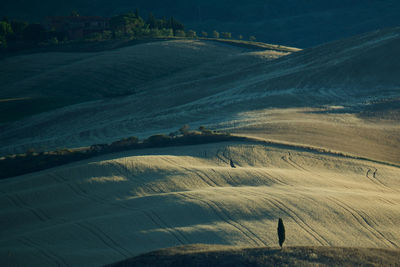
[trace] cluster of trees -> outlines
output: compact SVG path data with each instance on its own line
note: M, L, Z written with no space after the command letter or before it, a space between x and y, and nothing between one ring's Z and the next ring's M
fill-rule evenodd
M210 34L204 31L198 35L196 31L192 30L185 31L185 25L173 17L168 18L164 17L160 18L156 18L151 12L146 20L141 17L137 8L134 12L128 13L111 17L109 21L109 28L100 32L94 32L82 38L87 41L101 41L117 39L136 39L151 38L174 37L185 37L190 38L205 37L232 39L232 34L229 32L219 32L215 30ZM0 51L12 51L35 47L41 45L51 44L53 45L68 41L68 36L66 32L58 32L54 30L46 30L43 25L36 23L31 23L13 20L11 21L4 17L0 22ZM79 16L78 12L72 12L70 16ZM249 40L254 41L257 39L253 36L249 36ZM236 38L242 40L244 36L240 35Z
M102 35L96 34L91 37L96 36L94 39L110 39L133 38L137 38L150 37L154 38L161 37L182 37L193 38L202 37L206 38L210 37L215 38L232 39L232 32L219 32L215 30L210 34L205 31L201 31L199 35L195 30L185 30L185 25L173 17L168 18L164 17L160 18L156 18L152 13L149 14L147 20L143 19L139 14L138 9L133 13L129 13L115 16L110 19L110 25L111 31L105 31ZM257 39L253 36L249 36L249 41L254 41ZM243 35L239 35L236 39L243 40Z
M162 134L153 135L144 140L140 140L136 137L131 137L122 139L109 144L96 144L84 149L75 150L61 149L55 151L43 152L36 152L32 149L23 154L14 155L10 155L0 160L0 179L2 179L42 170L69 163L109 153L128 150L137 149L172 146L192 145L216 142L230 141L235 140L242 140L245 138L231 136L227 133L215 132L202 127L197 131L190 131L188 126L184 126L178 131L168 135Z
M95 32L83 37L84 40L97 41L116 39L131 38L131 39L142 38L173 37L174 36L182 37L186 36L185 25L173 17L168 18L156 18L151 12L146 20L141 17L137 9L135 12L114 16L110 18L109 29L99 32ZM31 23L13 20L11 21L4 17L0 22L0 50L18 50L48 44L58 44L69 40L66 32L57 32L54 30L46 30L42 24L36 23ZM70 16L80 16L75 10Z
M200 36L205 38L212 37L210 38L215 38L220 39L218 38L229 39L234 39L231 32L221 32L221 33L215 30L209 35L207 31L202 31ZM237 36L238 41L239 40L243 40L245 38L241 34ZM256 37L254 36L249 36L249 40L252 41L256 41ZM187 36L190 37L192 36Z
M41 24L34 23L30 23L14 20L8 20L7 18L3 18L0 22L0 49L5 49L11 46L15 46L19 44L31 44L43 42L51 37L49 32L47 32Z
M166 37L179 36L183 31L184 33L185 25L173 17L167 18L165 17L161 18L156 18L151 12L146 20L139 15L138 9L133 13L129 13L115 16L111 17L110 22L110 27L112 34L112 38L125 38L160 37ZM108 35L104 37L108 38Z

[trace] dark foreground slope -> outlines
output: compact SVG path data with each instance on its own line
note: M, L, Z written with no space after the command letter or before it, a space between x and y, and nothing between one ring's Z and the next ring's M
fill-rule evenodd
M226 246L192 245L190 246L178 247L160 250L140 255L136 257L113 264L107 266L112 267L157 266L172 266L176 267L183 266L295 266L396 266L400 266L400 250L356 248L324 247L289 247L282 250L275 248L241 248Z

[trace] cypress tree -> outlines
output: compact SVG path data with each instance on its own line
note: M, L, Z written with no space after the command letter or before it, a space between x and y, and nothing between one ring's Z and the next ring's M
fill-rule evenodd
M279 218L277 231L279 240L279 244L282 249L282 246L285 240L285 228L283 222L284 221L280 218Z

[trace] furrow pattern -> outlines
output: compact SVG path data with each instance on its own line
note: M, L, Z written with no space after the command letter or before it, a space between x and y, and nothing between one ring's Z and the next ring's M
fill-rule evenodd
M297 216L295 212L278 200L269 195L270 198L266 198L265 196L260 193L252 191L248 189L247 189L249 193L250 192L254 194L258 194L263 200L269 203L277 208L287 215L287 216L291 218L307 233L314 239L320 243L322 245L329 245L329 243L326 239L321 236L316 232L306 223L298 216Z
M385 237L382 233L378 231L374 228L371 225L362 213L352 208L343 201L340 200L334 197L329 197L330 200L352 215L352 216L365 230L369 232L373 235L378 239L381 240L383 239L386 244L386 245L390 244L395 247L399 246L393 242Z
M290 158L291 156L290 152L288 152L288 155L285 155L280 158L289 165L298 170L304 171L305 169L300 166L292 161Z
M322 244L320 245L330 245L329 241L327 240L316 232L317 231L314 231L312 227L311 227L300 217L290 208L282 202L279 200L273 197L270 197L279 205L288 211L292 214L292 218L296 218L298 222L300 222L307 228L309 233L319 242Z
M89 232L98 239L105 245L119 254L125 257L126 259L129 255L133 255L131 253L124 248L123 248L119 245L111 238L98 228L91 224L84 222L76 222L75 224L81 228Z
M70 266L64 259L55 253L50 250L45 248L39 244L26 237L24 237L18 239L21 243L31 248L35 249L44 257L55 265L59 267L66 266Z
M260 242L264 245L266 246L266 243L261 240L258 236L253 233L253 234L240 224L235 221L231 218L224 212L223 211L220 206L211 201L205 201L207 200L197 198L184 193L178 193L181 195L186 198L201 202L208 206L218 218L235 228L254 243L258 247ZM253 235L254 237L250 236Z
M172 227L155 212L156 211L150 210L151 214L159 220L157 221L159 221L169 229L170 229L171 233L173 233L173 234L176 238L178 240L183 244L187 244L191 243L189 239L180 231ZM175 231L178 235L177 235L173 232ZM183 240L185 241L182 241Z
M117 162L118 163L111 163L108 165L115 170L122 176L128 179L128 180L133 186L137 187L137 184L134 184L133 179L139 180L142 184L141 186L145 188L147 188L148 192L151 192L156 193L156 191L152 187L148 185L146 180L139 178L141 176L136 176L132 174L132 173L127 167L122 164Z
M214 186L219 187L223 187L223 186L216 183L215 180L214 180L205 172L199 171L197 172L201 173L201 175L206 177L213 185L214 183Z
M292 159L292 156L290 152L288 152L288 154L287 158L288 162L290 162L293 166L297 166L297 168L304 171L309 171L297 163Z
M74 193L82 198L95 202L103 204L105 204L105 202L101 199L98 197L90 195L90 194L76 183L71 183L73 182L68 181L59 174L55 174L54 172L53 176L57 179L66 181L65 183L70 190Z
M24 209L30 212L39 220L43 222L44 222L51 219L43 210L34 208L26 203L27 202L23 201L21 197L20 197L16 194L12 195L6 195L7 198L17 207L21 209Z
M126 253L131 256L135 255L126 248L119 244L109 235L102 230L96 225L92 223L88 222L86 222L87 225L91 227L99 233L100 233L114 245L114 247L116 247L122 250Z
M174 232L174 229L169 227L161 222L161 223L155 219L154 218L150 213L140 209L130 207L126 205L119 203L114 202L116 201L111 201L106 199L99 196L93 197L95 196L90 196L86 194L86 196L90 198L94 201L104 205L108 205L120 207L121 208L130 210L144 213L154 224L163 229L165 229L179 241L179 243L184 244L178 237Z
M165 158L162 159L164 160L175 166L195 175L201 179L204 183L211 187L219 186L215 183L215 182L208 177L207 178L209 179L204 178L201 174L197 173L201 171L195 171L185 167L179 165L173 161L169 159Z
M358 213L368 226L376 231L381 237L385 239L395 247L398 248L399 246L394 242L388 239L384 236L384 234L374 227L370 221L372 222L373 220L365 213L361 211L358 211Z
M239 225L241 229L245 229L245 231L249 232L249 233L262 243L263 245L267 246L267 244L256 234L249 228L237 221L232 218L229 214L229 213L224 210L217 202L210 200L210 202L214 204L230 221L234 222Z
M231 180L234 184L235 185L240 185L241 183L240 179L234 179L230 173L229 171L227 172L230 179L230 182Z
M372 169L370 168L369 167L366 173L366 178L367 178L372 182L379 186L392 191L397 191L394 189L389 187L382 182L376 177L378 171L379 170L373 167L372 168ZM373 168L375 170L372 170Z
M216 153L216 157L222 162L226 164L229 164L229 161L227 161L220 156L221 151L219 148Z
M268 173L264 170L256 169L256 167L253 171L258 174L261 177L262 181L265 177L272 182L277 181L278 184L286 186L289 184L285 183L275 176L276 177L274 177Z
M87 200L103 205L108 206L117 207L133 211L142 213L154 223L159 228L167 230L179 243L183 245L184 243L179 239L178 235L174 233L174 229L169 227L165 225L164 226L162 222L159 222L148 212L144 210L133 208L123 204L115 202L115 200L108 200L99 196L94 196L90 195L76 184L75 185L76 187L72 186L72 184L69 184L72 191L76 193L79 196Z

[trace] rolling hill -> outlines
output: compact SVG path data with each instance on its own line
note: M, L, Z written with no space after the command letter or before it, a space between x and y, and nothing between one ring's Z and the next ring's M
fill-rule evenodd
M63 106L77 103L133 94L143 85L197 65L215 61L232 53L237 53L237 49L229 47L222 47L213 45L205 46L193 44L192 46L184 42L159 43L156 42L127 47L113 51L106 51L94 53L70 52L58 52L36 53L4 58L0 68L0 72L7 74L1 76L0 81L2 85L0 96L3 100L0 104L4 106L2 110L13 108L13 112L7 112L13 114L18 113L19 106L35 102L41 107L41 112L53 109L55 105ZM28 106L27 110L20 117L32 115L36 110ZM5 113L4 122L13 119L7 118Z
M0 150L2 155L23 151L28 148L53 149L60 147L81 147L134 135L141 137L175 131L186 123L195 128L201 125L250 138L244 141L135 150L110 154L0 181L0 255L5 266L97 266L116 262L158 249L199 243L261 249L277 247L276 226L278 217L282 218L286 226L286 246L314 246L317 255L367 255L367 248L386 249L387 257L397 257L400 245L400 186L399 61L400 28L394 28L361 35L289 54L274 50L256 51L208 41L180 40L151 43L95 53L43 53L22 55L5 59L8 67L1 66L6 74L3 98L19 98L31 92L33 97L77 95L91 100L0 125ZM135 95L97 99L99 86L110 92L135 88ZM351 247L342 253L333 247ZM34 72L35 66L42 66L41 72ZM26 75L18 79L21 68Z
M222 130L279 141L323 148L395 163L400 163L399 129L399 91L398 74L399 64L397 60L400 28L396 28L363 35L294 53L275 60L270 60L287 54L275 51L255 52L236 47L205 41L169 41L140 45L91 55L90 59L60 66L59 68L43 66L42 58L52 58L52 54L38 54L9 58L3 68L8 71L15 61L32 59L45 68L40 74L10 81L3 91L8 93L5 98L17 97L19 92L32 94L57 95L65 98L88 94L95 95L104 90L109 93L134 89L136 93L128 96L84 103L63 108L0 126L0 154L23 152L30 148L49 150L59 147L78 147L107 142L133 135L144 137L154 134L172 132L186 124L196 127L203 125ZM72 60L78 56L73 53L61 54ZM21 67L23 73L29 73Z
M334 246L388 248L398 249L400 245L399 216L400 192L399 168L363 160L350 159L341 156L259 143L238 142L144 150L114 154L1 181L1 230L0 251L3 263L9 266L27 265L36 266L95 266L114 262L160 248L197 243L217 244L252 247L269 247L277 245L276 228L277 218L282 217L286 227L286 246ZM235 163L236 168L230 168L229 159Z

